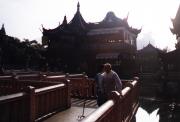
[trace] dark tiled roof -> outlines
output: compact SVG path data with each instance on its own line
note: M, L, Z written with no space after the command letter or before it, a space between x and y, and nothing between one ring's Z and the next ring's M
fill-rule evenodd
M139 54L141 52L149 52L156 51L160 53L163 52L163 51L155 47L151 44L149 43L147 46L140 50L138 50Z
M86 26L87 24L83 18L79 10L80 9L78 9L72 20L68 23L69 27L74 28L82 29L86 29Z
M43 29L43 34L48 33L54 33L58 32L59 34L63 33L75 33L84 34L88 31L92 29L111 28L118 27L123 27L127 29L129 31L137 35L137 34L141 32L141 30L135 29L131 27L129 27L127 20L127 18L123 19L121 19L115 16L116 15L112 12L108 12L105 17L101 22L93 23L86 23L82 16L80 12L80 7L79 2L77 6L77 11L74 16L72 20L67 24L66 23L67 21L65 16L63 23L64 24L59 25L58 27L54 29L50 29L48 30L44 28Z
M129 26L127 21L128 17L124 19L118 18L114 13L110 11L110 12L107 13L105 17L101 22L93 23L89 23L88 26L89 29L93 29L106 28L122 27L126 28L126 29L135 34L137 34L141 32L141 28L140 30L130 27Z
M108 12L105 17L101 22L93 23L89 23L88 25L90 30L91 29L106 28L120 27L124 27L128 28L129 26L127 22L128 21L123 20L120 18L116 17L114 13L112 12Z

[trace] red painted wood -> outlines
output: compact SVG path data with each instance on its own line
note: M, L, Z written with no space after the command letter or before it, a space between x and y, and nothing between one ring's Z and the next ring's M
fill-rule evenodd
M96 122L130 122L132 118L135 114L137 110L139 104L138 100L139 96L139 82L135 80L132 81L132 80L125 83L126 85L121 92L113 91L111 95L110 96L109 100L101 106L94 112L85 118L82 122L87 122L91 121Z

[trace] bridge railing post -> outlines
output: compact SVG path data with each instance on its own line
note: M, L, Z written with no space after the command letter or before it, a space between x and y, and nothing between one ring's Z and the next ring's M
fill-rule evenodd
M69 79L65 79L65 83L67 88L66 91L67 89L66 94L67 98L68 96L67 101L67 107L70 108L71 106L71 89L70 80Z
M123 113L121 101L122 97L120 93L121 92L116 91L112 91L110 97L110 99L114 100L115 104L113 108L113 116L112 114L113 118L112 116L113 122L119 121L117 122L121 122L123 120L122 111Z
M28 105L27 104L28 109L29 119L28 118L29 122L35 122L36 117L35 104L35 87L29 86L28 86L26 90L25 90L27 94L28 99L27 97Z

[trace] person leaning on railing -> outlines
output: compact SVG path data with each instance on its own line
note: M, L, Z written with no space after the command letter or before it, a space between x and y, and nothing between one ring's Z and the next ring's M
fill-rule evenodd
M110 63L106 63L105 65L104 63L104 73L101 74L102 78L102 82L101 86L102 90L101 99L102 104L106 102L107 101L109 96L112 90L113 91L119 91L119 93L122 89L122 83L118 75L115 71L113 71Z

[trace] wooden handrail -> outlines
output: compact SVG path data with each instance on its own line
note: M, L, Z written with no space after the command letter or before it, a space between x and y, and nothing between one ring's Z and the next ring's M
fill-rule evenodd
M20 122L20 121L25 122L30 122L29 120L30 116L29 111L29 107L27 105L27 101L28 103L27 98L28 94L26 94L22 92L23 93L19 93L11 95L4 96L0 97L1 101L0 99L0 109L1 107L0 111L1 115L0 113L0 121L3 122L15 122L19 121Z
M46 76L46 79L53 79L64 78L67 76L65 75L58 75L56 76Z
M66 76L70 78L75 78L82 77L86 77L86 75L84 74L68 74L67 72Z
M36 114L36 120L41 120L47 117L47 116L52 114L53 113L57 113L55 112L61 111L70 107L70 95L69 93L68 80L66 84L62 83L57 85L49 86L51 87L42 88L35 90L35 98Z
M21 81L22 84L24 83L22 82L29 80L27 81L34 80L35 80L39 82L43 81L47 81L58 82L65 83L67 79L71 80L71 83L70 83L72 87L71 94L72 97L87 98L95 98L96 96L95 81L91 79L89 79L85 73L79 74L64 74L54 75L50 75L47 73L39 73L35 74L22 74L16 75L16 74L11 78L13 79L9 79L5 78L9 81L13 81L11 82L17 81ZM0 95L4 95L2 94L7 91L7 90L4 90L4 92L0 94ZM11 93L10 90L8 90L8 94ZM31 85L35 87L37 86ZM21 86L23 87L23 85L20 85ZM41 86L40 83L39 86ZM9 89L10 89L10 87L8 87ZM15 84L17 83L12 83ZM16 90L15 92L17 92Z
M29 77L34 76L32 77L37 76L39 76L39 74L20 74L22 75L17 75L15 76L24 77Z
M35 90L35 93L44 92L45 91L54 90L61 87L65 86L66 85L62 83L62 84L55 85L47 87L41 88Z
M15 77L10 75L6 75L4 76L0 76L0 81L1 81L4 80L2 81L7 80L8 81L13 79Z
M0 97L0 108L1 106L0 113L1 113L0 117L0 121L5 121L9 122L14 120L15 121L29 122L33 122L41 120L56 112L61 111L70 107L71 106L70 101L70 95L69 82L67 79L67 81L63 83L55 82L40 82L40 84L45 83L44 88L36 88L32 86L25 87L24 87L23 92L21 92L9 95L3 96ZM5 80L6 85L15 86L13 87L18 86L17 89L22 87L22 82L24 86L24 82L24 81L17 82L19 81L14 82L10 81L9 83ZM39 84L39 82L32 82L33 86L35 84ZM26 86L27 84L28 86L31 82L27 82ZM19 88L18 83L21 83ZM12 108L8 107L12 105ZM17 113L15 115L14 111L15 112ZM51 86L47 86L47 84L49 85ZM7 110L4 112L2 111Z
M132 118L133 114L134 116L138 108L139 104L138 100L139 94L139 88L138 81L136 80L131 80L131 83L129 80L126 85L126 86L120 93L116 91L113 91L111 95L109 100L104 104L101 106L95 111L84 119L83 118L83 122L120 122L130 122Z
M6 78L4 79L8 78L12 78L12 76L10 75L6 75L4 76L0 76L0 79L3 79Z
M10 95L0 96L0 103L5 102L9 100L11 100L24 96L26 94L24 92L20 92L18 93L12 94Z
M123 96L127 95L127 93L132 89L129 87L125 87L121 92L122 97L125 97Z
M109 114L110 111L112 111L112 109L115 104L116 103L112 100L109 100L106 102L96 110L89 115L89 116L82 120L82 122L95 122L101 119L103 115L104 116L107 116L105 115Z
M133 80L131 83L134 87L136 85L138 81L137 80Z

